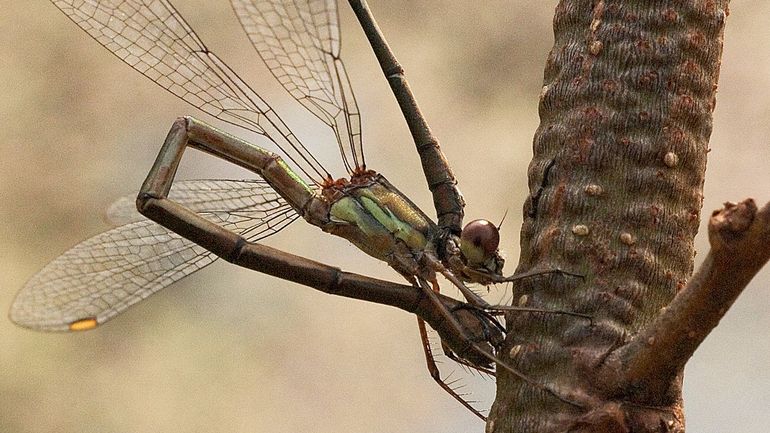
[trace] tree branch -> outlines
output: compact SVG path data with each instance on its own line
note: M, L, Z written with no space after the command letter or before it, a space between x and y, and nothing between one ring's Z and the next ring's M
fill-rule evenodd
M686 285L693 269L694 237L698 230L707 154L720 65L724 27L729 0L686 2L632 2L620 0L560 0L554 15L554 45L547 60L539 102L540 124L533 140L533 156L528 173L530 194L524 206L519 273L534 269L563 269L586 276L581 282L557 278L519 281L515 287L520 304L551 309L565 309L593 315L593 323L587 324L561 317L507 317L508 333L500 352L511 356L510 362L537 380L594 398L598 403L581 413L533 392L526 385L499 374L496 400L489 414L489 431L498 433L589 432L618 431L640 433L684 431L684 420L677 368L658 389L646 388L647 383L623 385L631 359L622 364L617 356L631 342L643 346L646 340L633 338L643 332ZM648 352L649 357L669 358L659 346Z
M718 323L748 283L770 258L770 202L758 211L753 199L748 199L738 204L726 203L724 208L713 212L709 222L709 237L711 248L704 262L686 286L650 325L637 335L630 343L615 351L608 359L604 370L620 366L619 387L645 388L645 392L667 386L671 383L671 378L679 373L700 344Z

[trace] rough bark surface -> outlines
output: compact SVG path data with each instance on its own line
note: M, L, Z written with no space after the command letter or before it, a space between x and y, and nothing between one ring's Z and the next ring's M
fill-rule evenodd
M607 355L628 343L667 306L692 274L694 259L693 241L699 222L705 169L728 0L680 1L562 0L557 7L554 20L555 43L547 62L540 102L541 122L534 139L534 153L528 174L531 194L524 207L525 220L521 235L521 257L518 273L534 269L558 269L584 275L583 279L558 274L520 282L516 288L519 305L576 311L593 315L593 322L557 315L515 314L508 318L509 333L502 354L530 377L559 389L573 406L500 371L497 399L490 412L487 432L664 432L685 430L681 397L681 369L666 375L665 385L636 383L618 389L616 382L597 375Z

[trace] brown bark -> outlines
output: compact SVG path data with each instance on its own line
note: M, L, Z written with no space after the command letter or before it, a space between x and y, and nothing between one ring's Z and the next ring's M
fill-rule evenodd
M586 276L583 280L555 275L522 281L515 289L526 306L577 311L594 315L593 324L557 315L511 315L508 319L509 332L502 353L529 376L558 389L580 405L567 405L500 371L498 393L487 424L488 432L655 432L684 431L681 388L683 365L766 258L754 260L738 283L725 286L725 272L740 264L718 252L735 247L751 257L751 251L739 243L712 240L712 252L698 277L687 283L693 269L693 240L698 228L702 192L728 0L669 2L632 2L616 0L562 0L557 7L554 22L555 43L548 60L540 103L541 123L534 137L534 155L529 169L530 197L525 205L518 272L556 268ZM766 210L755 216L749 204L726 210L732 231L714 227L719 239L755 237L762 233ZM709 324L693 322L699 313L708 314Z

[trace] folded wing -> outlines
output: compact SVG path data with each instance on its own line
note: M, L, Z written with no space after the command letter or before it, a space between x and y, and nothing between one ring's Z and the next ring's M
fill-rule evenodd
M81 242L51 262L29 280L18 294L10 310L10 319L21 326L38 330L53 331L71 331L85 321L93 326L103 323L133 305L174 282L203 268L217 259L216 255L153 222L122 209L116 213L126 223ZM296 212L263 181L198 180L178 182L171 191L170 198L187 206L206 218L240 234L251 241L258 241L278 232L297 218Z

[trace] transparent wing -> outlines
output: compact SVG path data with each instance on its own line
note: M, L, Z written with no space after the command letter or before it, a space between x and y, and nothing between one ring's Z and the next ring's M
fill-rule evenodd
M134 304L176 281L212 263L217 257L205 249L149 220L141 220L117 227L81 242L51 262L29 280L18 294L10 310L10 319L21 326L39 330L62 331L78 329L79 324L90 323L89 327L103 323ZM172 190L170 197L190 204L202 216L242 235L253 242L277 233L299 216L263 181L229 181L207 180L180 182L180 192ZM255 193L250 197L242 193L249 189ZM211 207L202 204L210 199Z
M168 0L53 0L54 4L101 44L126 63L168 91L212 116L262 135L274 142L294 166L318 185L331 176L302 144L269 105L213 53L208 50L196 34Z
M200 180L189 180L175 181L168 197L194 212L204 212L219 208L232 211L238 208L252 208L257 202L267 210L270 206L281 207L286 205L282 197L273 190L267 183L261 180L198 179ZM117 226L122 225L146 219L136 210L136 192L119 198L107 209L105 218L110 225Z
M276 78L296 100L335 131L342 155L348 170L366 168L361 139L361 122L360 115L350 82L340 55L340 32L336 0L231 0L234 9L244 29L263 60Z

